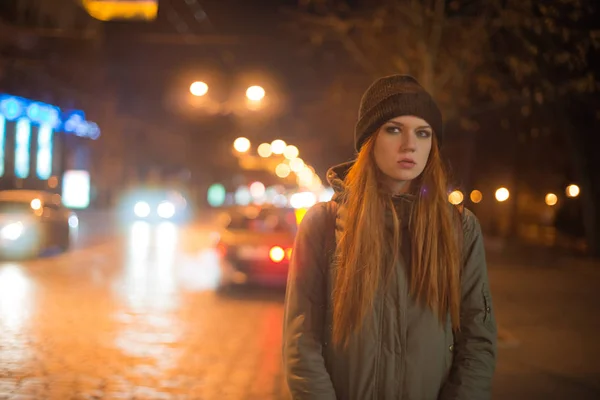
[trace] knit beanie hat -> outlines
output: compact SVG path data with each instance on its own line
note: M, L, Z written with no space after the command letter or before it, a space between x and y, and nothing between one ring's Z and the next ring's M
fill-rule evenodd
M406 75L393 75L378 79L369 87L363 96L360 104L358 120L355 129L355 145L357 152L370 136L374 134L384 123L396 117L410 115L424 119L431 127L440 145L443 137L443 122L440 110L428 92L413 77Z

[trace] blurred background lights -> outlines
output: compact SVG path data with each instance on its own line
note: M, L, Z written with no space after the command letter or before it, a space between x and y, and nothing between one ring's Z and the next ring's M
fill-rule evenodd
M292 171L297 173L303 170L304 166L305 166L304 161L300 158L295 158L291 160L289 164L290 168Z
M286 164L280 163L282 164L277 165L275 172L277 176L281 178L285 178L289 176L291 171L289 166Z
M265 90L260 86L252 86L247 89L246 94L247 98L250 100L254 101L258 101L262 100L265 96Z
M264 195L265 197L266 189L263 183L259 182L255 182L250 185L250 192L252 197L256 199L257 198L262 198Z
M270 156L271 156L272 152L271 149L271 145L268 143L263 143L258 146L257 151L260 157L266 158Z
M213 207L219 207L223 205L226 199L226 189L222 184L216 183L209 187L207 194L207 200L209 204Z
M283 154L286 159L291 160L295 159L299 155L299 151L297 147L293 145L287 145L285 149Z
M192 83L190 87L190 91L192 95L199 97L206 95L208 91L208 86L206 83L199 81L195 81L197 82Z
M238 152L243 153L247 152L250 148L251 145L250 140L244 137L238 137L234 142L234 149Z
M577 197L580 193L580 187L574 184L570 184L566 189L566 194L567 196L572 198Z
M508 189L501 187L503 188L499 188L495 193L496 200L500 202L504 202L504 201L508 200L508 199L510 195Z
M464 196L462 192L458 190L454 190L456 191L451 192L448 197L450 203L454 205L458 205L462 203L464 199Z
M234 197L235 195L235 204L245 206L251 203L252 197L249 189L245 186L240 186L236 191Z
M310 192L300 192L292 195L290 199L290 204L293 208L297 209L302 208L309 208L316 204L317 199L314 193Z
M285 141L278 139L274 140L271 144L271 150L273 154L275 154L279 155L283 154L287 146Z
M482 193L478 190L473 190L470 195L470 198L472 202L476 204L482 201Z
M558 200L558 198L556 194L552 193L548 193L545 197L545 203L549 206L553 206L557 204Z

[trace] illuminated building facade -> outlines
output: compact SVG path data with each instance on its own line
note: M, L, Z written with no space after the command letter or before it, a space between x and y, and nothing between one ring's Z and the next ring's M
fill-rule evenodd
M97 124L86 120L84 112L79 110L64 111L56 106L20 97L0 93L0 189L24 188L50 191L60 193L65 172L69 170L89 170L89 151L86 141L99 139L100 130Z

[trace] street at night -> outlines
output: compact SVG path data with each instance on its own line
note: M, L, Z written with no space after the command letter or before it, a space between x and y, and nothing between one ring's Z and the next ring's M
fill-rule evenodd
M168 224L153 227L139 221L112 238L96 238L96 242L65 254L27 262L3 262L0 267L0 399L286 399L281 368L281 331L283 291L268 289L242 289L227 296L215 292L219 276L218 257L213 247L213 226L207 224L181 228ZM600 368L594 357L600 349L595 333L600 323L594 306L600 302L600 271L592 265L566 265L530 266L491 260L490 273L500 330L499 361L494 388L495 399L596 399L600 391Z
M0 0L0 400L600 400L600 110L600 2L593 0L523 2L515 0Z

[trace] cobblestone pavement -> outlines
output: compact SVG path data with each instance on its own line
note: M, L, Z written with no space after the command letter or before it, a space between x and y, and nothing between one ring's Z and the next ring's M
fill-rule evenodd
M218 276L217 257L210 249L209 230L184 231L169 225L154 228L138 223L121 239L117 238L106 244L29 262L0 264L0 399L245 399L286 399L280 369L281 327L283 294L264 291L244 293L234 298L217 295L214 290Z
M22 400L45 399L181 399L222 400L287 399L280 366L282 292L250 291L231 297L218 296L214 290L218 277L217 257L211 249L211 235L208 229L180 230L168 225L156 228L136 224L122 237L94 247L78 247L66 254L22 263L0 263L0 399ZM527 400L600 399L600 347L597 335L600 329L597 307L600 302L600 264L582 264L565 260L532 264L490 256L490 277L501 338L493 399Z

